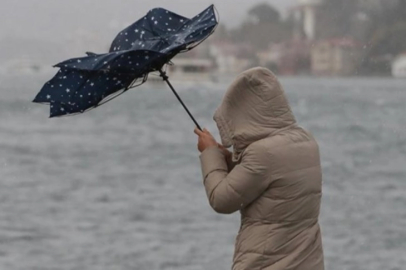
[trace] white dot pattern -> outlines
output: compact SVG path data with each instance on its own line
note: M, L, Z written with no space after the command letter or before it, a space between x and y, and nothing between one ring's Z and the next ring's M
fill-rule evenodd
M213 5L191 19L186 18L161 8L151 9L147 15L120 32L112 42L109 52L104 54L98 54L87 52L87 56L67 60L56 65L60 70L50 81L45 84L33 102L50 104L50 117L79 113L98 106L108 97L114 94L125 92L134 80L145 77L149 72L159 69L168 62L178 53L189 50L211 35L218 23L215 14Z

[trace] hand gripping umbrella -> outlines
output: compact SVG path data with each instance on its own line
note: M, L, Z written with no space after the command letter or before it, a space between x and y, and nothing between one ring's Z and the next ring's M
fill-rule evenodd
M128 90L144 83L147 79L150 72L159 72L191 118L199 129L200 127L169 81L164 68L176 54L192 50L213 33L218 23L213 4L205 10L191 19L186 18L161 8L152 9L142 18L119 33L112 43L109 52L104 54L89 53L84 57L69 59L54 66L61 68L54 77L44 85L32 102L50 104L50 117L54 117L81 113L99 106L109 101Z

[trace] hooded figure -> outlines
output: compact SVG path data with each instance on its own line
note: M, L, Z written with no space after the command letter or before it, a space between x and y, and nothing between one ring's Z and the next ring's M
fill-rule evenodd
M254 68L244 72L238 76L228 89L221 104L214 114L224 148L233 147L232 154L217 144L208 131L199 132L199 148L202 152L200 156L205 189L211 206L217 213L228 214L241 211L241 225L236 239L232 270L323 270L324 266L321 232L318 220L320 207L322 177L318 144L311 134L297 124L280 83L272 72L264 68ZM213 141L205 146L204 138Z

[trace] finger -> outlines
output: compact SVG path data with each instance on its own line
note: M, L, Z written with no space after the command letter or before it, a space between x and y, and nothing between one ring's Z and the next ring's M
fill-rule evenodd
M205 130L204 128L203 133L210 137L213 137L214 138L212 134L206 129Z
M203 135L204 133L200 130L197 128L195 128L194 131L195 134L199 136Z

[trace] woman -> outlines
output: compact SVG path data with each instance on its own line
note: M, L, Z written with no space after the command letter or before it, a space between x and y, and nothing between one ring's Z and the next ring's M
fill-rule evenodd
M200 157L205 189L211 206L217 213L230 214L239 210L241 214L241 226L236 239L232 270L253 270L257 269L272 270L320 270L324 268L321 234L318 220L320 207L322 178L318 145L312 135L297 124L280 83L271 71L263 68L254 68L241 73L228 89L221 104L215 113L214 118L220 133L222 145L218 144L208 131L195 129L195 133L199 136L198 148L201 153ZM226 150L232 146L233 154Z

